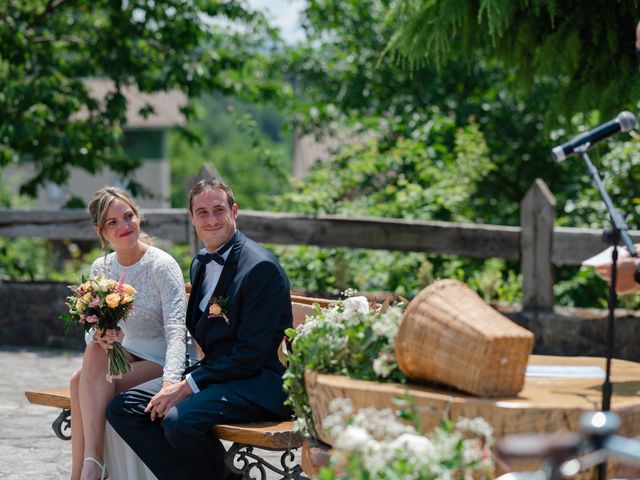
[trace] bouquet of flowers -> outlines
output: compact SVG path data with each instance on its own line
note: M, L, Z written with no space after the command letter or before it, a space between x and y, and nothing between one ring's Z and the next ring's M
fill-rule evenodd
M387 298L382 305L370 304L365 297L351 295L355 292L351 290L343 293L349 298L335 302L327 308L321 308L316 304L314 312L307 315L306 321L296 329L288 329L284 332L291 341L291 348L286 352L287 370L284 376L284 384L289 396L287 402L293 409L297 418L294 425L296 431L304 435L318 436L314 423L304 383L304 370L311 369L321 373L332 373L346 375L356 379L386 382L404 382L405 378L400 370L395 356L394 345L402 318L404 305L409 302L403 299L396 303L392 297Z
M69 286L73 294L66 298L66 304L70 312L61 316L67 326L81 324L86 332L92 329L102 329L102 337L107 329L119 329L118 324L128 316L132 309L136 291L131 285L124 283L124 276L117 281L99 275L85 279L83 275L81 284ZM132 368L126 357L124 349L118 341L112 343L113 348L108 350L107 367L107 379L110 383L114 378L121 378L124 373L130 372Z

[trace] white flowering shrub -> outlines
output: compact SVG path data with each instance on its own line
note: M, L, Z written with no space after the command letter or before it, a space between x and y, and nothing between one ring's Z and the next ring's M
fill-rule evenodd
M492 428L481 418L470 419L461 418L455 423L446 420L428 436L421 435L414 426L405 424L389 409L377 410L373 408L365 408L354 412L350 401L345 399L334 399L330 405L331 414L324 419L323 426L335 440L329 467L323 467L317 478L321 480L350 480L355 479L388 480L473 479L494 478L494 466L490 450L493 439Z
M371 307L365 297L350 297L343 301L336 302L326 309L316 306L313 314L308 315L306 321L295 330L290 328L286 333L291 343L287 357L288 368L285 374L285 386L289 395L288 402L292 407L297 417L295 427L301 434L317 436L306 394L304 382L304 370L309 369L322 373L332 373L344 375L359 379L394 382L404 382L406 379L399 369L395 355L394 344L402 318L402 303L393 306L387 301L381 306Z

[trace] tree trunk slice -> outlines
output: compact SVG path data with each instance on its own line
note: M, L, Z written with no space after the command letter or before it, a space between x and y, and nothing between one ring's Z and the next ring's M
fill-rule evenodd
M546 433L576 431L580 416L585 412L601 409L601 389L603 378L526 377L524 388L517 396L508 398L479 398L444 387L410 384L384 383L356 380L344 376L321 374L309 370L305 374L305 381L314 420L321 441L331 445L334 439L322 430L322 421L329 413L329 403L336 397L350 398L355 410L368 406L397 409L392 402L393 398L409 393L413 397L419 413L422 431L429 432L438 425L444 416L454 420L461 416L471 418L482 416L493 428L496 442L506 435L524 433ZM619 434L628 437L640 435L640 364L632 362L613 359L611 379L613 384L611 410L621 416L622 424ZM600 367L605 370L605 359L592 357L564 357L531 355L528 365ZM541 465L536 461L519 461L510 463L516 469L537 469ZM616 467L613 462L609 462L610 471L614 474ZM588 472L579 478L592 478L593 472Z

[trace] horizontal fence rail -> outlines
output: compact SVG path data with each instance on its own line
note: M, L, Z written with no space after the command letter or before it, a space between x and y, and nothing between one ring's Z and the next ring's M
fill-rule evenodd
M290 245L311 245L329 247L343 247L440 253L481 258L498 257L514 260L519 260L519 227L378 218L328 216L309 216L286 213L253 211L241 211L237 219L238 227L246 234L259 242ZM97 238L85 210L28 210L0 209L0 236L11 237L37 237L51 239L91 240ZM143 229L150 235L173 242L188 242L191 225L187 215L183 209L143 209Z
M309 216L286 213L241 210L237 220L238 226L244 233L260 242L289 245L307 245L424 252L465 256L476 258L501 258L513 261L521 260L520 237L521 227L449 222L407 220L369 217ZM35 237L48 239L97 240L86 210L59 210L0 209L0 237ZM605 248L602 238L602 230L581 228L555 227L553 231L552 262L557 265L579 265L583 260ZM191 225L187 215L183 209L143 209L144 230L154 236L168 241L180 243L188 242ZM630 237L640 239L640 230L631 230Z
M238 226L245 234L262 243L393 250L455 255L476 258L501 258L512 261L520 261L523 278L523 303L524 308L553 309L553 265L576 265L607 247L602 239L602 230L579 228L553 227L555 201L541 180L536 180L522 203L521 227L509 226L365 217L345 217L330 215L315 216L286 213L241 210L237 220ZM35 237L48 239L95 240L96 236L87 211L80 209L56 210L0 209L0 237ZM194 242L193 230L186 211L182 209L143 209L143 227L146 232L160 239L181 243ZM629 231L632 238L640 238L640 230Z

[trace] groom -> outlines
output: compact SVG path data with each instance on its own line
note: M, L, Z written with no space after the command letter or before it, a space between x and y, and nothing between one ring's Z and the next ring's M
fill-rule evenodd
M282 383L283 367L278 359L277 351L285 329L292 326L292 318L289 281L284 271L272 254L236 229L237 207L230 187L213 179L199 181L189 194L189 216L205 248L192 261L190 272L193 287L189 299L186 322L190 333L204 352L204 357L181 382L164 386L159 392L143 385L116 396L107 407L108 421L159 479L224 479L229 477L224 466L224 446L210 431L210 425L290 418L291 412L283 403L286 398Z

